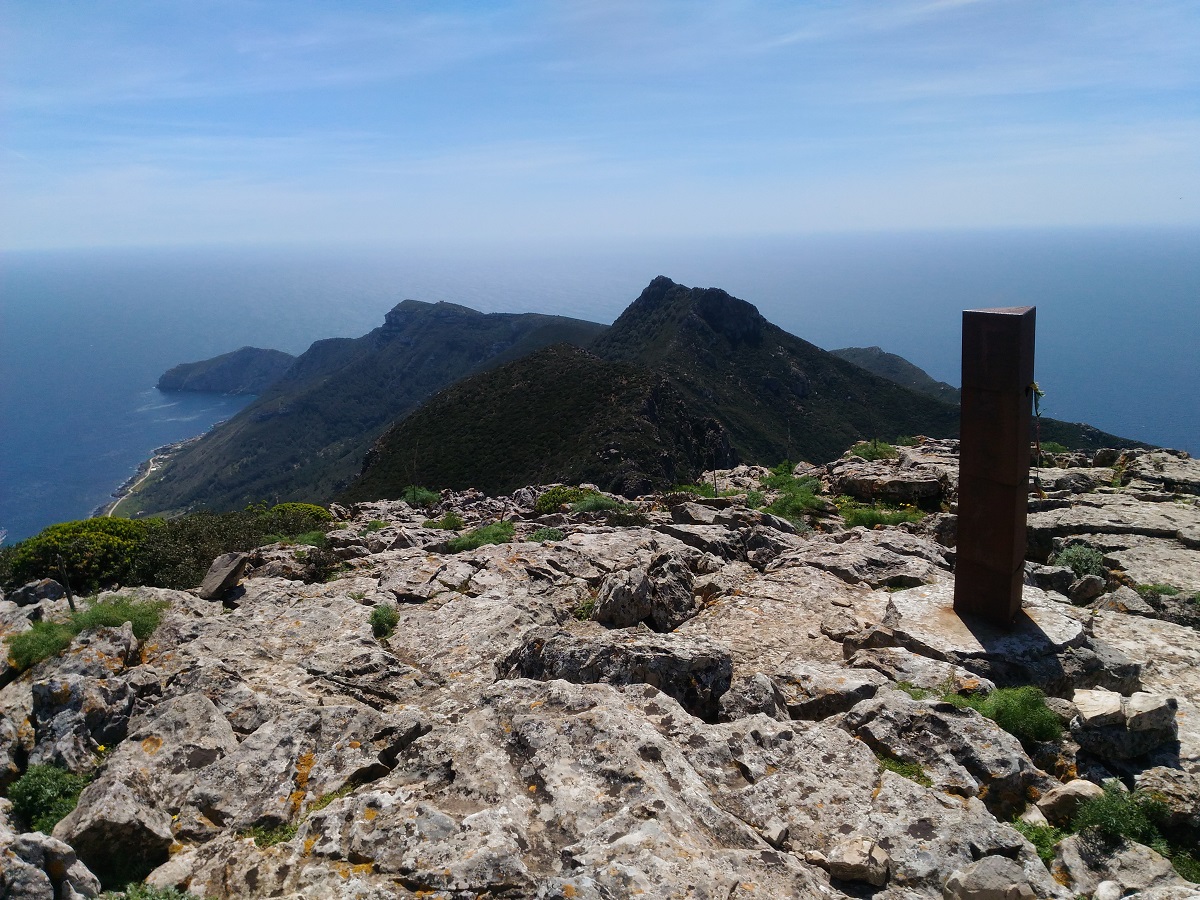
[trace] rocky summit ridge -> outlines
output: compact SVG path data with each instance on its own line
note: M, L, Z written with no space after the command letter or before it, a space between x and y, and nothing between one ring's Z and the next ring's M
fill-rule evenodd
M1084 801L1116 782L1160 798L1175 848L1200 833L1200 640L1187 595L1200 590L1200 462L1166 451L1074 453L1041 470L1031 510L1024 625L1010 633L965 626L948 611L953 579L957 462L955 441L927 440L876 462L852 455L794 472L824 490L795 522L746 505L753 490L775 499L769 470L747 466L705 473L717 497L655 493L606 512L540 503L547 485L496 496L446 490L426 509L391 500L337 507L328 540L342 566L330 581L313 581L306 549L276 544L219 564L201 591L134 588L122 594L168 604L156 632L139 641L129 626L84 630L66 651L19 674L7 662L0 678L0 780L8 783L31 764L55 764L93 779L52 835L22 832L7 801L0 801L0 894L9 897L91 897L131 876L205 897L506 898L952 898L1195 898L1198 892L1150 845L1062 832L1045 861L1026 835L1067 822ZM1020 738L960 700L1030 683L1041 687L1064 734L1057 741ZM0 635L64 613L65 602L33 587L0 600ZM933 510L918 521L891 527L847 527L846 510L878 499ZM458 515L457 532L508 521L513 540L457 551L444 516ZM1074 545L1100 549L1103 575L1081 575L1047 560ZM1177 594L1133 589L1171 582Z

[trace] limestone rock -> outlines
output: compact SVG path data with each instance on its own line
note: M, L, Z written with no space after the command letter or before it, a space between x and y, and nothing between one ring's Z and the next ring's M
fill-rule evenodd
M786 670L774 674L773 681L791 718L819 720L847 711L861 701L871 698L887 680L882 674L868 670L855 670L819 663L797 664Z
M1034 900L1037 894L1029 883L1023 867L1014 861L1005 857L992 855L986 857L961 870L956 870L946 882L943 895L946 900Z
M919 763L939 789L966 797L979 796L997 816L1015 815L1023 809L1032 788L1043 790L1053 782L1029 760L1017 739L975 711L933 701L915 701L900 691L885 691L871 699L862 701L845 715L841 725L874 750L901 761Z
M62 585L58 582L49 578L44 578L38 581L30 582L12 591L4 599L19 606L27 606L36 604L43 600L54 600L64 597L66 593Z
M1064 784L1058 785L1049 790L1037 800L1036 808L1043 813L1047 821L1054 825L1063 825L1073 817L1081 805L1088 800L1103 796L1104 792L1102 787L1092 782L1081 779L1074 779Z
M1170 828L1200 831L1200 774L1167 767L1152 767L1136 774L1135 782L1136 787L1152 796L1167 807L1168 817L1166 824Z
M1103 594L1105 589L1105 580L1095 575L1086 575L1073 582L1067 592L1071 602L1077 605L1082 605L1087 603Z
M1187 886L1186 882L1176 873L1168 860L1144 845L1120 839L1106 845L1093 836L1076 834L1068 837L1057 845L1052 869L1057 879L1077 894L1092 894L1103 881L1117 881L1125 893L1175 886Z
M732 665L728 651L706 640L674 634L660 635L616 632L592 638L572 635L556 629L537 629L497 667L503 677L521 677L545 680L560 678L577 684L604 683L616 685L648 684L673 697L692 714L707 720L716 720L720 696L729 689L732 679Z
M886 850L873 841L860 837L854 837L840 842L833 847L827 857L827 869L832 877L845 881L861 881L881 888L887 881L890 858Z
M807 565L824 570L851 584L863 583L873 588L887 587L904 588L932 582L936 577L936 567L926 559L913 555L902 554L868 539L840 541L811 541L800 548L784 554L771 565L775 567L786 565Z
M198 589L198 595L204 600L220 600L239 583L248 565L249 557L244 553L227 553L215 558Z
M668 553L656 557L647 569L636 568L608 575L601 584L597 596L593 618L603 624L618 628L630 627L644 621L653 631L670 632L697 613L699 607L693 592L693 575L677 555Z
M1105 691L1077 691L1074 700L1079 713L1071 723L1072 736L1082 748L1102 758L1124 760L1138 757L1176 739L1177 732L1176 717L1178 703L1177 699L1147 692L1137 692L1127 698Z

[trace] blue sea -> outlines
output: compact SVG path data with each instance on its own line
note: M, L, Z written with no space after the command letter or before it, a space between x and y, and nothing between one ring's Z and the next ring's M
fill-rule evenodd
M87 516L160 445L193 436L237 412L248 398L158 393L153 384L170 365L207 358L248 344L300 353L315 339L365 334L401 299L447 300L487 311L539 311L610 322L660 273L686 285L717 286L755 304L768 319L823 348L878 345L912 361L940 380L958 384L960 310L992 306L1037 305L1037 374L1048 414L1144 441L1200 453L1200 229L1178 230L1075 230L842 235L576 244L419 246L355 248L224 248L11 252L0 258L0 525L11 543L50 523Z

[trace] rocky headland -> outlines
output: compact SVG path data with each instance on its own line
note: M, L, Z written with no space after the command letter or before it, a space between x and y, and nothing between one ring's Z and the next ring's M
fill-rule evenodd
M89 778L76 807L47 834L32 831L0 800L0 897L91 897L135 879L205 897L622 898L626 897L1139 898L1161 900L1200 896L1180 873L1200 832L1200 462L1170 451L1099 451L1064 455L1040 470L1030 503L1030 555L1021 624L1009 632L961 622L952 612L957 464L955 441L928 440L873 462L849 454L824 466L796 466L795 477L820 480L818 500L793 520L752 507L777 498L770 470L747 466L704 474L716 497L680 492L590 503L591 512L542 501L549 486L523 488L501 498L447 490L424 509L394 499L337 507L328 540L338 568L315 570L310 548L278 544L219 561L199 591L132 588L121 595L165 603L159 628L140 641L129 626L83 630L65 651L24 670L0 664L0 786L36 765L54 765ZM1091 798L1153 797L1161 840L1144 842L1071 825ZM983 701L1001 690L1034 685L1044 691L1058 738L1013 734ZM66 613L52 584L30 585L0 601L0 636ZM913 513L903 525L849 528L848 511L881 500ZM473 547L460 536L492 523L510 523L510 541ZM1056 564L1080 546L1101 559L1092 574Z

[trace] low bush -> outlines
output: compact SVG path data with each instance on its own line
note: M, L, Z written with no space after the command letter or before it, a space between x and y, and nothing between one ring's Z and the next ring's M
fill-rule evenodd
M1169 584L1161 583L1152 583L1148 584L1138 584L1135 588L1136 592L1145 599L1149 599L1164 596L1174 596L1181 593L1180 589Z
M1049 441L1040 443L1040 448L1043 454L1062 454L1070 452L1069 448L1060 443L1052 441Z
M1055 846L1067 836L1067 832L1049 825L1035 825L1027 823L1018 819L1011 823L1014 828L1033 845L1040 859L1048 866L1053 862L1055 855Z
M487 544L498 544L510 542L516 530L511 522L499 522L474 529L466 534L451 539L447 544L448 552L457 553L472 550Z
M369 521L361 530L360 533L368 533L381 530L387 527L387 523L382 520L377 519Z
M906 506L898 507L880 503L865 504L843 494L834 501L847 527L858 527L873 528L877 526L892 526L907 522L918 522L926 515L914 506Z
M247 551L259 546L267 532L260 524L264 510L252 508L247 510L224 513L201 512L162 522L148 532L138 552L133 583L176 589L190 589L198 586L215 558L227 552Z
M711 483L703 482L695 484L681 484L673 486L669 491L676 493L687 493L706 498L715 498L717 493L715 488Z
M290 823L273 827L255 826L242 832L242 836L251 838L258 848L267 848L292 840L298 832L298 824Z
M394 632L399 620L398 611L394 605L386 603L373 607L369 619L374 637L380 639L388 637Z
M649 518L644 512L627 505L621 505L607 513L604 524L614 527L631 527L644 526L649 523Z
M969 707L975 709L1023 742L1041 742L1058 740L1062 733L1062 725L1058 717L1045 703L1045 696L1039 688L1030 685L997 689L986 695L977 694L966 696L953 693L945 694L942 699L960 707Z
M440 494L420 486L408 485L402 492L400 498L411 506L419 508L426 508L432 506L440 501Z
M765 502L765 496L761 491L751 490L746 493L745 498L745 504L748 508L755 509L761 508Z
M1078 579L1088 575L1093 575L1104 577L1106 573L1103 563L1103 554L1098 550L1085 544L1074 544L1067 547L1058 553L1051 556L1049 561L1053 564L1070 568Z
M66 576L74 592L83 594L95 592L104 586L129 583L135 571L138 551L147 534L158 524L156 520L140 521L106 517L54 524L32 537L13 546L9 577L11 585L45 577L60 578L58 559L62 558Z
M1084 802L1079 808L1071 822L1073 830L1080 832L1092 830L1093 834L1108 840L1129 839L1150 846L1162 846L1163 840L1159 826L1166 819L1167 811L1163 804L1141 791L1124 791L1116 780L1110 780L1103 785L1103 793Z
M445 530L460 530L466 526L460 515L450 510L439 519L433 520L427 520L423 523L423 527Z
M87 776L73 774L59 767L51 765L31 765L25 773L8 787L7 797L12 801L14 813L34 830L50 834L56 824L75 808L80 794L90 780Z
M139 882L133 882L126 885L121 892L105 891L99 895L99 900L119 900L123 896L124 900L198 900L197 895L182 891L174 887L158 887Z
M903 435L898 437L897 437L893 443L897 447L912 447L920 445L921 441L920 438L913 436Z
M932 787L932 782L920 764L901 761L893 757L877 752L876 757L881 767L926 787Z
M767 512L798 524L803 524L805 514L823 509L826 504L816 496L822 488L819 480L810 476L794 476L791 462L785 461L772 469L772 474L761 481L763 487L778 492L779 496L770 504L762 508ZM759 506L762 502L762 495L759 494Z
M594 493L570 504L571 511L577 513L604 512L621 508L625 505L605 495Z
M43 620L32 623L31 629L6 638L8 646L8 658L13 666L19 671L25 671L43 660L56 655L69 646L76 632L65 624Z
M564 505L573 504L587 497L597 495L596 491L577 487L557 486L551 488L539 496L535 503L535 511L541 515L559 512Z
M541 528L534 531L530 538L531 541L540 543L552 541L562 541L565 537L565 533L559 529L550 527L552 528Z
M894 459L898 457L898 452L894 446L877 440L860 442L854 445L849 451L851 455L856 456L868 461L873 461L885 459Z
M277 505L259 514L259 525L264 531L289 535L295 535L316 531L325 532L332 520L332 515L325 509L314 504L290 502Z
M68 648L75 635L88 628L99 627L119 627L129 621L135 634L140 641L150 636L159 624L162 610L168 605L164 602L141 602L118 596L100 601L92 601L71 615L65 623L42 620L34 623L31 630L7 637L9 659L20 672Z

